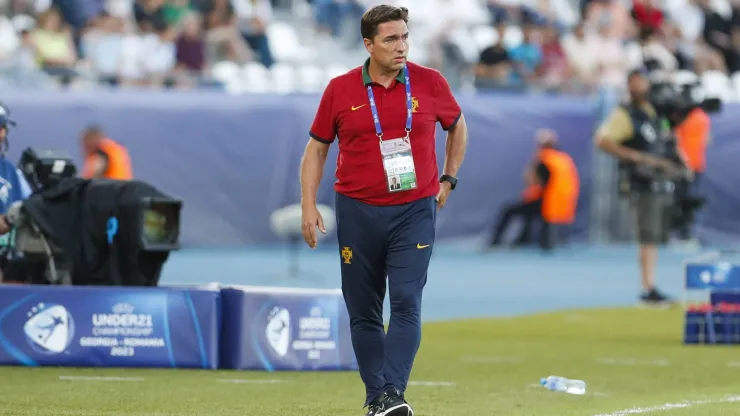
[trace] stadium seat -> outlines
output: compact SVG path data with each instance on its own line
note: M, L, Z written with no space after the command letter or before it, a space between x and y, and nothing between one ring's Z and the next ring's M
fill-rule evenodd
M270 92L271 88L271 84L269 74L267 68L261 64L256 62L248 62L243 68L241 72L241 79L245 92L256 93L263 93Z
M520 45L523 41L523 34L520 28L515 26L508 26L505 31L503 41L505 47L508 48L514 47Z
M277 21L272 21L267 27L267 37L271 51L276 61L294 62L299 58L301 45L297 34L293 27L288 23Z
M674 83L681 85L686 85L691 84L699 80L699 76L695 73L691 71L687 70L678 70L673 76Z
M298 75L299 82L298 85L298 90L302 92L319 92L326 86L326 77L324 72L320 67L313 65L308 64L299 66Z
M221 61L214 64L211 69L211 73L214 80L227 84L233 81L238 79L240 76L240 70L239 66L235 63L230 61Z
M490 46L497 44L499 40L498 32L492 27L488 25L484 26L479 26L472 29L472 33L473 39L480 52L481 51Z
M339 64L330 64L326 69L326 75L327 80L331 80L333 78L343 74L349 71L349 70L350 69L343 65Z
M720 98L724 102L728 102L732 100L732 86L728 77L723 73L719 71L706 71L701 77L702 85L706 93L706 96L712 98Z
M731 84L733 88L733 93L735 98L734 102L740 102L740 72L735 72L731 77Z
M275 93L284 94L294 92L296 87L296 72L294 67L285 63L275 63L271 69L271 75Z

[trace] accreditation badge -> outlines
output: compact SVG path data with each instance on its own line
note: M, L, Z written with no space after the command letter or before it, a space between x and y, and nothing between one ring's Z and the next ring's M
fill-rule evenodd
M413 157L410 141L408 137L386 140L381 140L380 145L387 184L388 192L398 192L412 190L417 188L417 182Z

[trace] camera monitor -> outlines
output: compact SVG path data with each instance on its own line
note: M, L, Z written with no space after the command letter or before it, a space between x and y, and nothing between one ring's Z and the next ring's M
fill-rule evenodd
M140 245L144 251L167 251L179 249L180 217L182 202L174 199L145 197L141 199L139 215Z

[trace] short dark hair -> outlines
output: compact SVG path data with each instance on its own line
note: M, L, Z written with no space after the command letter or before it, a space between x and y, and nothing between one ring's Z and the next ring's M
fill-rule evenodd
M88 124L83 130L83 135L86 136L102 136L104 135L104 131L101 125L97 124Z
M648 74L646 69L642 67L637 68L633 69L628 73L627 80L629 82L631 82L634 78L639 77L641 77L647 79Z
M372 40L378 34L378 26L383 23L402 20L406 23L408 23L408 9L404 7L398 7L387 5L379 5L367 10L362 16L360 25L361 27L361 34L364 39Z

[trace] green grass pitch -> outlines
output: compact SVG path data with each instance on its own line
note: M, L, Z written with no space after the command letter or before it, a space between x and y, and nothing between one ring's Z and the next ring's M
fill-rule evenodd
M610 309L606 310L578 310L511 318L430 323L424 326L422 344L406 396L419 416L519 416L668 415L740 415L740 396L740 377L740 348L729 346L685 346L681 343L683 317L682 310ZM0 415L35 416L55 415L94 416L197 416L317 416L362 415L363 388L357 373L274 373L231 371L39 368L0 367ZM576 396L544 390L537 385L540 378L551 374L586 380L588 390L586 395Z

